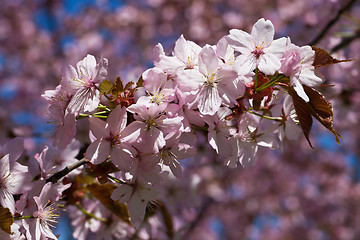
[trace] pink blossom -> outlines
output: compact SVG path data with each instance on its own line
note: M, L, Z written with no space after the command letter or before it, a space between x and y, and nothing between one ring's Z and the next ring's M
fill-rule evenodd
M281 60L281 72L290 77L290 82L299 96L307 102L309 102L309 99L304 90L301 84L311 87L317 86L323 82L323 80L315 74L315 69L313 65L315 55L315 51L309 46L299 47L293 44L287 46L282 59Z
M77 162L76 156L78 155L80 148L80 142L74 139L71 144L70 144L63 150L54 149L47 146L44 147L43 151L39 154L37 153L34 157L39 164L39 169L41 172L41 178L46 179L52 175L68 166ZM80 173L81 169L76 169L69 174L71 177L71 175Z
M45 93L41 96L50 104L49 109L49 113L51 121L50 122L56 127L53 146L57 147L61 150L65 149L68 144L73 140L76 133L76 120L75 115L71 113L66 111L69 103L72 97L71 93L65 91L61 85L58 85L55 90L51 90L45 91Z
M15 201L12 194L18 194L26 192L27 188L26 189L27 181L32 178L28 172L28 167L22 165L18 163L13 158L10 162L10 155L8 154L0 159L0 204L5 207L9 208L12 214L16 213L15 212Z
M152 153L156 153L161 148L165 145L164 133L170 133L178 131L182 125L183 117L177 116L168 117L165 109L168 104L157 105L150 107L143 103L142 98L140 98L137 103L130 106L127 110L133 113L136 120L126 127L123 134L124 134L126 140L137 145L138 149L142 149L142 152Z
M251 72L256 68L257 68L266 75L271 75L278 71L281 65L280 60L287 42L286 38L281 38L273 41L274 35L274 27L270 20L266 20L261 17L254 25L251 32L251 35L241 30L234 29L230 30L230 35L228 35L228 39L229 45L237 51L241 53L236 59L235 63L239 74L245 75Z
M192 91L192 95L196 96L194 102L201 114L208 115L212 115L221 107L222 101L219 92L221 88L225 96L226 94L226 89L229 88L236 89L236 85L233 84L237 76L236 72L231 70L220 69L220 62L213 47L208 45L203 48L199 54L199 70L195 69L186 70L178 74L178 88L183 92ZM244 88L238 92L237 98L244 93Z
M173 54L175 56L166 56L164 52L163 48L161 44L159 44L155 47L153 57L155 66L158 67L168 73L175 73L180 70L187 69L191 69L195 67L198 63L198 55L202 48L195 43L191 41L185 39L182 34L177 41L176 41Z
M179 161L192 156L196 154L196 149L191 143L196 141L196 139L190 139L191 137L195 138L195 136L190 133L185 133L178 132L172 135L169 134L165 137L166 143L164 147L156 154L155 158L157 158L159 162L169 167L173 175L179 179L182 175L182 168ZM186 141L182 138L183 134L187 136Z
M236 140L233 137L237 131L235 127L231 126L231 123L224 118L229 115L233 112L229 109L222 106L215 115L211 118L207 118L206 121L209 126L208 133L208 139L209 143L216 151L221 157L225 158L231 155L233 151L233 147L234 143L231 143Z
M165 73L159 68L154 67L156 68L147 69L142 75L142 77L144 81L143 85L149 95L149 103L154 104L168 103L175 100L175 95L174 82L170 80L168 80L168 75Z
M71 66L68 67L63 70L63 78L61 84L65 91L73 95L67 107L67 111L76 115L80 112L89 112L94 111L97 107L100 101L100 93L98 89L98 85L105 77L107 73L107 68L108 62L106 58L102 58L98 64L97 64L94 56L88 54L83 60L78 62L76 66L77 69Z
M41 192L39 196L34 196L33 198L36 204L37 210L32 213L34 219L31 219L29 225L27 229L27 238L35 240L39 240L44 238L57 239L57 238L52 232L51 228L55 227L57 220L60 216L57 204L55 202L51 202L51 195L52 191L50 190L52 183L46 183L43 187Z
M149 201L153 201L159 198L159 193L154 187L149 184L137 181L134 181L121 185L113 191L111 198L114 200L121 202L127 202L132 222L137 223L141 223L144 218L146 206Z
M135 153L135 149L124 140L123 132L126 126L127 122L127 113L125 107L118 106L110 113L106 122L95 117L93 117L89 120L90 122L90 129L96 140L91 143L86 152L86 157L91 160L94 164L98 164L104 161L109 157L112 162L122 170L129 170L132 163L132 158Z
M293 103L290 96L287 96L284 101L283 108L282 112L283 112L282 118L286 121L280 125L279 132L279 137L281 142L283 141L285 137L289 139L290 140L297 140L299 137L301 133L301 129L299 125L294 107Z
M74 227L73 237L79 240L85 240L91 238L89 237L101 229L101 221L95 218L91 218L84 214L84 213L74 206L69 206L68 208L72 226ZM102 218L101 212L99 207L100 205L99 201L95 201L85 198L82 202L83 208L89 213L93 214L98 218Z

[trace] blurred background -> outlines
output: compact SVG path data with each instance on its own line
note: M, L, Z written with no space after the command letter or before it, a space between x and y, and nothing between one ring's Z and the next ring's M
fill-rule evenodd
M1 144L16 136L25 137L26 153L30 158L40 151L51 135L51 126L47 123L47 106L40 96L45 90L53 89L60 83L62 66L75 64L89 53L99 58L103 56L109 60L108 79L112 81L118 76L127 81L137 80L144 70L152 66L152 49L159 41L170 55L175 42L181 34L200 45L214 44L231 29L236 28L250 32L253 25L259 18L269 19L274 23L276 33L275 38L289 36L293 43L300 46L310 44L325 49L338 59L356 59L353 61L325 67L320 69L326 80L325 84L332 84L336 86L319 89L334 106L334 128L342 135L341 145L337 144L332 134L315 122L310 136L315 149L311 149L303 136L297 142L286 142L283 151L267 151L261 153L255 165L247 168L227 169L206 145L201 147L209 160L187 163L187 174L198 177L198 189L194 202L184 203L181 198L166 201L174 201L171 211L179 229L190 224L185 233L187 239L360 239L360 123L360 81L359 77L360 65L360 2L352 0L276 0L272 1L260 0L127 0L52 0L2 0L0 8L0 108ZM61 226L67 227L69 221L61 221L56 231L62 234L61 240L71 239L71 230L67 236ZM84 130L83 139L88 139Z

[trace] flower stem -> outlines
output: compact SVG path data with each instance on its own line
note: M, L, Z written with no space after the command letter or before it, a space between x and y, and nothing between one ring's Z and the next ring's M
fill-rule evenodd
M18 217L14 217L14 220L18 220L27 219L35 218L31 215L29 216L24 216Z
M284 75L280 75L280 76L277 75L274 77L269 81L263 85L258 88L255 87L256 90L254 91L258 92L263 90L274 85L280 80L285 77Z
M91 213L90 213L82 207L80 205L76 205L77 208L87 216L95 219L105 223L107 222L107 220L103 218L98 217L95 215Z
M259 116L266 119L275 121L282 122L282 118L280 117L272 117L260 114L250 110L248 110L249 113Z
M117 183L124 184L125 184L127 183L114 177L110 175L107 175L107 177Z

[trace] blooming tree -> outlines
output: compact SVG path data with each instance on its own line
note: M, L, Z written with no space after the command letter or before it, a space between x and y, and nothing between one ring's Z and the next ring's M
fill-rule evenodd
M49 114L55 126L53 146L45 146L42 152L35 155L38 164L30 173L27 167L17 162L23 150L23 141L17 138L9 142L1 148L0 172L1 182L1 233L4 239L58 239L52 230L65 204L69 210L75 230L73 235L78 239L105 239L150 238L154 235L182 238L186 236L180 231L174 232L174 223L170 214L171 198L168 192L172 184L180 194L181 184L196 186L196 178L183 179L183 169L187 166L180 161L196 161L195 156L202 154L195 146L202 143L213 148L223 163L223 168L253 165L259 150L283 148L284 139L297 139L301 131L312 148L309 136L313 117L334 134L338 143L340 136L333 128L333 109L329 102L315 87L320 86L325 79L316 70L320 67L348 61L335 59L323 49L307 46L299 47L292 43L289 37L274 40L275 29L271 21L262 18L255 23L250 34L234 28L215 45L200 46L181 35L176 42L172 56L166 55L161 44L156 45L153 55L154 67L145 71L137 82L124 82L118 77L113 81L107 80L108 59L104 58L97 60L89 54L76 64L76 68L69 66L63 69L61 83L53 90L46 91L41 97L49 103ZM89 141L81 160L75 158L82 144L76 138L77 124L89 120ZM147 220L159 211L163 218L163 226L157 221ZM196 201L196 194L184 197ZM97 233L96 237L90 233Z

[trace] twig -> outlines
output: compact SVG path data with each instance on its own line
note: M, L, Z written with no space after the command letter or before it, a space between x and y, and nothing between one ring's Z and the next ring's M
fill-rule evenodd
M216 202L212 199L210 198L206 200L205 199L205 203L202 206L196 218L192 221L187 230L184 234L183 237L183 239L189 239L189 238L192 233L192 232L198 225L203 219L208 210L212 205L212 204Z
M340 9L339 10L334 18L328 22L328 23L323 29L317 37L312 41L308 45L312 46L318 43L326 34L330 29L339 19L341 15L352 7L352 5L358 0L350 0L347 4Z
M50 182L55 183L63 177L65 176L72 171L81 166L90 162L86 159L84 158L80 160L72 165L66 167L62 170L56 173L47 179L46 182Z
M350 37L346 37L342 39L342 41L331 49L330 53L333 53L343 48L345 48L349 45L355 40L359 38L360 38L360 31L357 31L355 35Z

